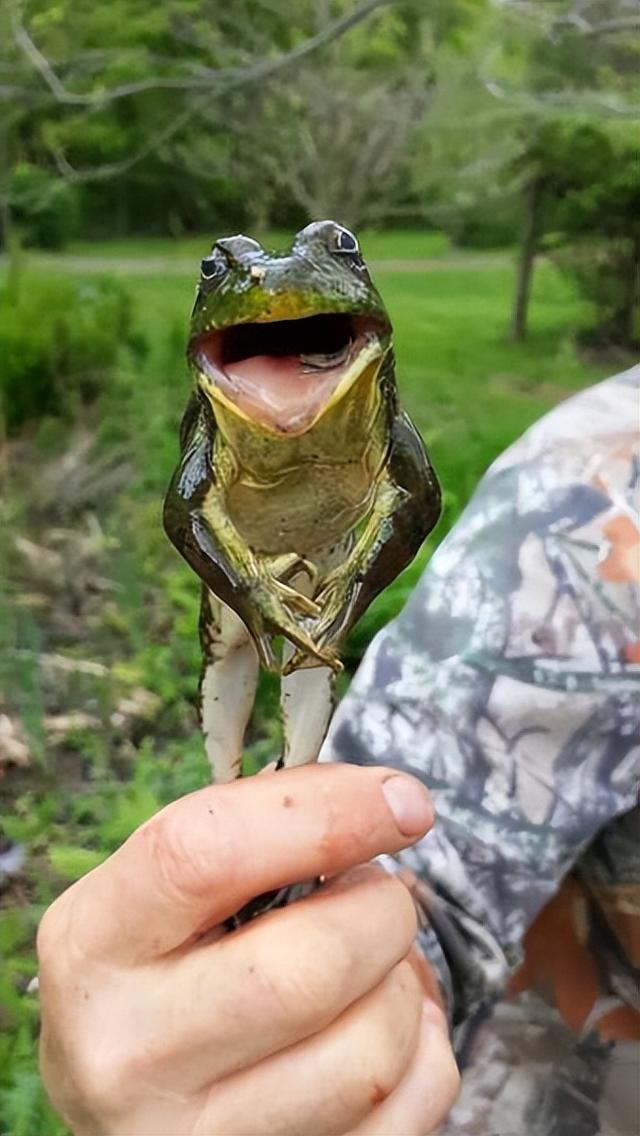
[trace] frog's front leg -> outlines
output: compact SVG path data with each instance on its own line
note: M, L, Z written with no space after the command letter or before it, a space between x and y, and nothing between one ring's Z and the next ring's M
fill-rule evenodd
M377 595L408 565L440 515L440 490L420 435L406 414L400 414L394 423L388 460L376 487L367 519L350 552L324 579L314 599L322 609L322 615L309 630L318 648L330 648L337 651L343 638ZM285 668L285 674L307 664L303 652L297 650Z
M210 457L210 438L197 420L191 435L185 438L183 457L171 485L165 502L164 521L167 534L207 587L240 618L252 636L262 665L273 670L279 670L271 639L280 633L307 655L315 656L318 662L340 669L337 659L332 649L317 648L302 622L302 617L317 616L318 608L313 601L274 577L243 540L227 514L224 495L213 474Z

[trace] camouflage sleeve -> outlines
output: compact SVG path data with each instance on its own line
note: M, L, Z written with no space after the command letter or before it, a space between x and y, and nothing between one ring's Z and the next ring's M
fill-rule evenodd
M420 879L428 919L422 938L424 950L437 967L454 1022L463 1020L497 995L520 958L523 934L582 852L606 824L636 804L639 748L636 730L640 676L638 565L640 542L636 512L640 459L633 431L638 420L639 366L571 399L544 418L492 466L456 527L441 545L402 615L376 638L333 722L325 756L365 764L381 762L403 768L426 781L434 796L438 820L432 832L401 859Z

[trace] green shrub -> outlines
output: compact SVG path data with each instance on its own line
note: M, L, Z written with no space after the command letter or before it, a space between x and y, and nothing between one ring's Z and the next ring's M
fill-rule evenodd
M607 241L584 241L553 251L552 258L559 268L574 280L579 294L592 305L593 314L590 323L579 331L580 342L597 346L616 346L632 349L640 344L640 272L638 266L637 246L632 240L611 239Z
M439 225L447 234L456 247L480 250L500 249L511 246L517 241L520 225L519 204L514 194L495 188L491 190L487 188L477 192L460 194L453 204L448 203L439 216Z
M0 289L0 414L9 435L27 423L46 416L68 413L77 403L89 403L102 389L113 371L121 344L131 341L131 304L129 295L119 282L107 278L84 282L60 279L27 277L21 277L18 289Z
M79 198L77 188L50 172L27 162L20 162L11 171L9 178L9 196L13 203L12 210L21 241L26 247L36 247L51 250L60 250L77 233L79 221Z

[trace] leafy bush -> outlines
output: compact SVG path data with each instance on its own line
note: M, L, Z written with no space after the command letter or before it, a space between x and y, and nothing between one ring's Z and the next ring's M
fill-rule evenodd
M554 262L572 279L580 295L592 305L591 324L580 332L581 341L626 350L636 348L640 338L640 168L637 141L624 122L605 126L561 119L546 121L532 133L512 169L523 177L528 208L530 233L536 233L537 248L552 250Z
M439 227L445 231L454 245L460 248L479 250L501 249L512 246L517 239L520 225L519 206L514 194L493 186L486 186L474 192L459 193L452 201L445 201L434 206L434 215Z
M19 162L11 171L9 181L9 196L13 203L12 210L22 243L26 246L59 251L77 233L79 221L79 200L77 188L62 180L54 174L27 162Z
M113 370L121 344L131 341L131 305L129 295L119 282L102 278L90 282L22 277L18 289L0 289L0 413L9 434L14 433L26 423L48 415L65 414L78 402L89 402L100 392Z
M581 342L596 345L621 345L627 347L637 346L640 341L640 275L637 259L637 252L630 241L616 239L605 242L586 241L554 251L551 259L575 281L579 294L593 305L594 315L590 323L579 332Z

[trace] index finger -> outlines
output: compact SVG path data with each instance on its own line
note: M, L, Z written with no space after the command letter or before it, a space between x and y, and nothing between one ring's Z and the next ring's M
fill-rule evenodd
M288 884L335 874L384 853L392 853L415 842L433 823L429 794L418 780L388 768L325 764L307 766L202 789L167 806L137 830L114 855L68 890L57 903L69 903L74 941L83 951L134 963L164 954L228 918L254 896Z

